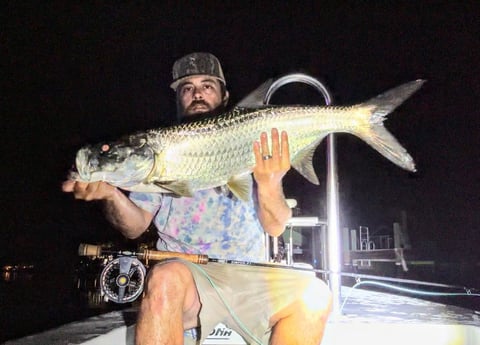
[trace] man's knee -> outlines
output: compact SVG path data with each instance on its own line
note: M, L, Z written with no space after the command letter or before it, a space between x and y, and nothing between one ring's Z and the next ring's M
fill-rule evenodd
M320 319L326 319L328 316L331 308L332 298L331 292L326 284L319 279L314 278L307 281L304 286L300 288L299 293L297 298L293 300L290 304L280 310L269 319L270 325L276 324L280 319L291 320L288 322L299 322L303 323L316 322Z
M270 325L274 328L270 340L270 344L315 344L319 344L323 336L324 329L330 312L331 300L331 294L326 284L320 280L316 279L308 279L298 292L298 297L290 304L275 314L270 320Z
M196 287L193 277L187 265L179 261L172 261L155 265L149 271L146 281L144 299L142 304L146 304L155 309L164 307L167 305L179 307L182 310L187 311L199 309L200 304Z
M173 262L158 264L149 269L145 286L145 290L142 304L154 309L163 308L167 305L175 305L181 307L187 303L192 303L186 299L192 297L192 291L194 285L192 276L187 266L183 263L174 261Z
M318 279L312 279L306 286L302 294L302 303L305 309L311 312L324 314L329 312L331 308L332 300L332 295L330 290L326 284L322 280Z
M151 288L157 288L162 286L167 287L174 285L185 285L191 283L193 279L191 273L189 269L184 263L177 261L172 261L172 262L157 264L150 268L147 276L146 283L146 292L149 293Z

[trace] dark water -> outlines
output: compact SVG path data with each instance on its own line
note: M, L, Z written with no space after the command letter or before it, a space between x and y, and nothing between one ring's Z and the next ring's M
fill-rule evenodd
M110 302L106 302L100 297L97 278L100 270L91 272L86 276L80 274L73 268L58 272L52 272L47 269L36 269L30 272L25 272L14 275L3 272L0 282L0 342L32 334L87 317L131 306L131 304L121 305ZM405 274L390 266L389 276L394 275L407 279L416 279L480 288L480 283L476 266L463 266L459 264L436 265L435 270L431 267L411 268L409 272ZM480 310L480 297L449 297L445 298L434 298L433 300L444 303ZM344 278L344 282L352 286L351 278ZM370 274L369 270L358 273ZM419 286L415 288L427 289Z

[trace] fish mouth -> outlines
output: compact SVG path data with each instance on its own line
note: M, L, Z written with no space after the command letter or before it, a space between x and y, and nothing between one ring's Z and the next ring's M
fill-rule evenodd
M79 150L76 157L76 168L78 172L78 180L85 182L90 182L103 181L121 188L127 188L143 182L151 172L153 170L155 154L151 147L144 146L141 148L133 149L125 159L119 162L114 159L108 160L98 155L95 150L89 147L85 147Z
M89 157L91 153L91 149L88 147L86 147L81 149L77 152L75 164L74 170L75 168L76 175L78 175L79 179L85 182L89 182L91 179L91 173L89 167L89 161L88 157Z

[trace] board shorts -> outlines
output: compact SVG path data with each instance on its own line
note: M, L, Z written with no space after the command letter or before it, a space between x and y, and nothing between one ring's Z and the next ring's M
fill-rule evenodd
M330 292L326 284L315 276L314 272L309 272L279 267L266 267L243 264L209 263L205 265L200 265L180 260L189 267L196 284L202 306L199 315L200 326L195 339L190 336L185 335L185 344L201 344L218 323L222 323L242 336L248 344L268 344L272 330L269 324L270 317L290 304L299 299L303 298L306 292L310 293L316 301L310 301L306 303L320 304L322 309L326 309L329 302Z

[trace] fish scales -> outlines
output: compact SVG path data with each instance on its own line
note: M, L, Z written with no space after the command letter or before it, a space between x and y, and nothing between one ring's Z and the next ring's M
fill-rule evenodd
M179 178L190 178L195 180L195 188L201 189L227 183L229 176L249 172L255 163L252 147L253 142L259 138L261 132L269 132L272 127L292 134L289 141L290 147L290 154L293 160L301 149L322 139L326 135L335 131L351 131L353 126L348 124L352 122L350 115L352 108L291 107L283 108L268 108L253 112L240 111L210 120L208 123L194 123L157 132L152 141L163 143L157 157L155 169L160 173L153 173L149 182L170 181Z

